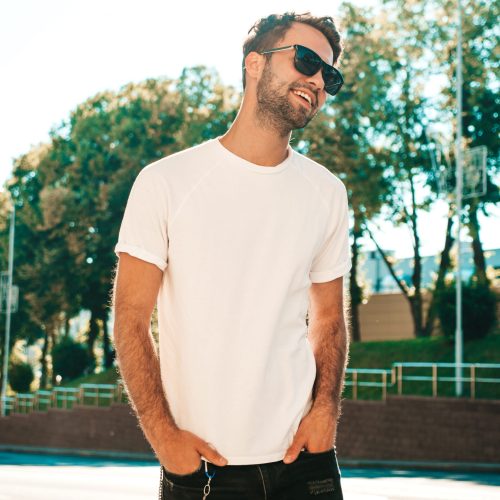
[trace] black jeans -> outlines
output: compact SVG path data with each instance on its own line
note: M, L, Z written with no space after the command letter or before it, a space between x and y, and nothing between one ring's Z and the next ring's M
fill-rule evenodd
M330 450L318 453L312 453L302 450L294 462L286 464L282 461L251 465L228 465L223 467L202 461L199 469L192 474L184 475L173 474L161 466L160 493L160 500L202 500L207 489L208 478L205 469L206 465L210 476L215 473L210 482L210 491L205 500L295 500L316 499L343 500L340 480L341 476L335 447Z

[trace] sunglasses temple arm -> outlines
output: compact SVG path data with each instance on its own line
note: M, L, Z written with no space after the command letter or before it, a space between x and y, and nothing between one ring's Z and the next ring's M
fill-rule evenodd
M266 51L260 52L260 54L264 54L271 53L288 50L295 48L295 46L291 45L293 46L289 46L272 49Z

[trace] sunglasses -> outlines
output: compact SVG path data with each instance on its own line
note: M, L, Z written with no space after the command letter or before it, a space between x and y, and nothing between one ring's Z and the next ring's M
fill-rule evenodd
M289 46L279 47L260 52L258 54L265 54L288 50L295 49L294 64L297 71L307 76L311 76L315 74L321 69L326 92L333 96L337 94L344 82L343 78L339 70L323 61L315 52L308 48L301 45L291 45Z

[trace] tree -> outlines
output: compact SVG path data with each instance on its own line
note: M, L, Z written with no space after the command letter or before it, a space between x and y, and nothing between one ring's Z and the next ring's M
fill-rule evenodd
M89 367L90 358L88 352L82 344L70 338L63 338L60 342L55 345L52 352L53 364L54 372L61 376L63 381L72 380L84 374Z
M57 251L50 244L50 235L45 225L43 207L41 200L42 185L38 176L38 169L50 152L50 145L42 144L32 148L29 152L17 158L14 164L13 176L6 182L12 201L16 206L16 226L15 230L16 242L15 250L16 254L13 280L20 288L19 309L12 317L12 332L11 337L12 345L18 339L23 338L30 344L43 336L41 388L48 384L47 356L50 352L49 345L53 341L59 321L64 297L61 297L63 274L57 259ZM1 240L4 245L8 245L8 224L6 220L5 227L5 236Z
M482 338L492 331L496 323L496 302L497 300L495 292L491 290L487 283L470 280L463 287L463 330L464 340L476 340ZM455 338L456 326L456 283L453 281L444 285L436 294L436 299L438 306L440 322L444 335L451 339Z
M345 45L341 67L347 68L344 86L334 99L328 99L323 109L308 127L292 135L299 150L324 165L345 182L353 216L352 268L349 281L351 304L350 310L351 336L354 341L361 340L359 317L359 307L363 300L364 291L359 276L359 257L364 222L379 213L391 189L390 178L385 174L387 167L387 154L383 147L376 145L384 130L385 110L381 103L385 101L391 86L389 75L392 70L390 62L394 57L392 49L383 36L383 23L367 9L358 8L346 2L341 8L341 17L345 26Z
M8 376L9 385L10 385L13 391L21 393L26 393L30 391L30 386L34 379L34 376L32 368L30 364L24 362L16 361L10 365Z
M397 276L393 261L379 245L368 223L365 226L399 288L408 301L414 325L414 335L417 337L429 335L431 331L428 326L433 324L425 321L423 310L422 281L422 265L421 246L418 215L420 211L429 209L436 199L436 194L429 188L434 178L429 159L425 136L425 127L428 110L433 107L433 99L423 93L426 80L438 72L434 63L433 34L435 19L425 3L417 1L385 0L383 4L385 8L384 35L396 50L397 58L393 66L393 87L386 105L387 115L385 135L390 159L388 163L393 185L389 201L385 209L386 219L398 225L405 226L410 230L413 246L413 272L409 283Z
M210 134L218 135L235 115L233 89L221 86L216 74L202 67L184 70L180 80L150 80L126 85L116 92L101 92L79 105L61 125L50 131L50 143L38 145L15 160L13 174L7 183L8 192L0 207L0 256L6 269L8 238L9 198L16 202L16 264L14 268L14 282L20 286L20 309L16 319L19 323L13 326L12 345L18 338L25 338L29 343L43 337L41 387L54 383L56 370L49 371L53 348L68 336L69 326L68 321L82 309L90 309L91 317L86 337L87 351L96 366L94 344L101 338L104 349L104 368L113 364L114 353L107 325L110 311L113 270L117 260L114 250L123 213L132 184L139 171L147 164L208 138ZM205 82L204 92L197 96L190 89L189 80Z
M464 200L465 215L464 221L472 238L472 248L477 280L482 283L489 283L478 221L478 211L488 216L488 207L500 201L500 190L497 180L499 173L499 132L500 98L498 90L498 74L499 62L496 52L499 42L498 20L500 13L500 7L498 3L481 0L462 0L463 9L462 22L463 37L462 42L463 63L462 68L463 79L462 92L462 128L464 140L463 147L471 148L482 145L488 148L487 173L487 190L485 195ZM441 104L441 115L454 116L456 107L456 84L457 6L455 1L436 2L437 28L435 32L435 39L438 49L436 53L441 72L446 75L447 81L443 88L444 99ZM456 137L456 120L453 120L452 137ZM452 147L451 162L455 166L455 155Z

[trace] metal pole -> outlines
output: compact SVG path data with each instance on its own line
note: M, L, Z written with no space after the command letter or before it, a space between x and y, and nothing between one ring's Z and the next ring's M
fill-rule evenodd
M471 395L471 399L475 399L475 385L476 373L476 369L475 365L471 365L470 370L471 370L470 377L471 380L470 381L471 386L470 389Z
M8 275L8 285L7 294L6 315L5 339L4 348L3 373L1 395L1 406L2 408L1 415L6 417L6 396L8 372L9 349L10 339L10 322L11 310L12 288L13 263L14 253L14 238L15 216L15 205L13 202L13 209L11 215L11 222L9 236L9 252Z
M461 145L462 139L462 11L461 0L458 0L458 35L456 76L457 94L457 125L456 148L456 194L457 216L457 258L456 281L456 321L455 344L455 368L456 396L462 396L463 389L462 384L463 341L462 322L462 292L461 269L461 226L463 170L462 161L462 149Z
M438 389L438 385L437 368L437 364L433 364L432 367L432 381L433 393L433 397L437 397Z

